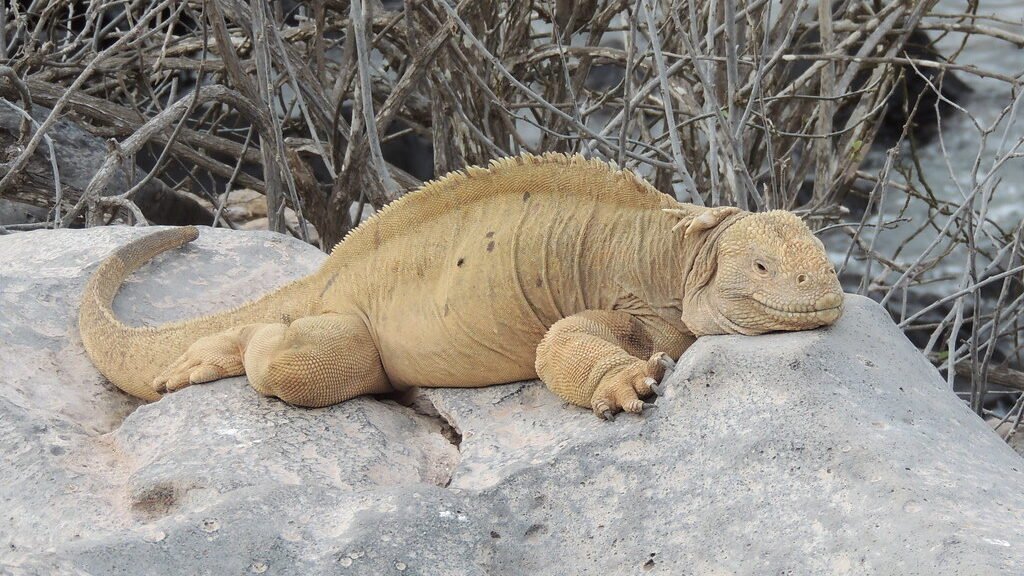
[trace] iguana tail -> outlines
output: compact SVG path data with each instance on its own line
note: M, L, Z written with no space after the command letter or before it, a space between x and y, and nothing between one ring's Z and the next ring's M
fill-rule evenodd
M116 318L111 307L114 298L125 278L158 254L183 245L199 237L196 227L189 226L160 231L138 239L119 249L102 262L85 287L79 314L79 329L88 354L101 373L120 389L134 396L148 400L157 400L162 396L151 388L152 381L197 339L240 325L259 322L278 322L307 315L312 306L311 277L293 282L258 299L226 312L153 327L130 327Z

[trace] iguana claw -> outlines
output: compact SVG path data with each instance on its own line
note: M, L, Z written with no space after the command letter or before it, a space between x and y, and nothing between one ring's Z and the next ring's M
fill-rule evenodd
M605 419L609 421L615 421L615 417L614 413L610 410L604 410L601 415Z
M662 354L658 359L659 364L664 368L664 372L660 382L650 386L652 391L658 396L662 395L664 391L664 387L676 366L676 362L666 354Z

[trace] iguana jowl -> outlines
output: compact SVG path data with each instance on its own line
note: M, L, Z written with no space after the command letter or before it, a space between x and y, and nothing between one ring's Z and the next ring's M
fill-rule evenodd
M301 406L326 406L357 396L413 387L477 387L540 377L552 390L570 402L608 416L620 410L638 412L668 363L702 335L811 329L834 322L841 315L842 291L822 245L795 215L781 211L753 214L730 208L704 208L677 202L632 174L596 160L551 154L507 158L445 176L398 200L349 233L317 272L231 311L155 327L127 327L112 314L111 303L125 277L155 255L193 240L199 233L191 227L158 232L124 246L103 262L86 286L78 319L85 346L99 370L124 392L153 401L164 392L245 373L255 390Z

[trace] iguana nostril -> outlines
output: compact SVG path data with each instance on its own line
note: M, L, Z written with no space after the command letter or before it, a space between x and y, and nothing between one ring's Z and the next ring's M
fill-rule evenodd
M804 274L800 274L797 278L797 284L801 284L807 281L807 276Z

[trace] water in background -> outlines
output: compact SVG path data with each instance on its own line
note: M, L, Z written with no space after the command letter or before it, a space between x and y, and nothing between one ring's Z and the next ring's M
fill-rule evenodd
M996 159L1015 147L1024 135L1024 109L1002 120L981 151L982 137L971 119L961 112L943 119L941 136L919 149L922 175L938 198L958 203L973 189L972 167L980 159L976 182L982 182L991 172L999 180L987 216L1004 231L1012 232L1024 217L1024 158L1011 159L995 169ZM927 217L927 207L921 202L911 202L901 217L911 220L879 232L867 231L865 237L870 240L874 235L874 248L883 255L892 255L898 246L907 243L895 262L905 265L912 263L935 238L936 231L928 231L912 239L908 239ZM956 63L1010 76L1017 76L1024 72L1024 50L1008 42L987 37L975 36L968 39ZM990 126L1013 100L1011 88L1006 82L958 72L958 76L974 90L961 105L984 127ZM1016 24L982 20L977 23L1020 34L1024 33L1024 3L1019 0L982 0L978 15L991 15ZM956 250L943 260L930 277L941 278L928 290L936 294L949 293L960 278L967 263L965 250ZM884 221L896 220L904 206L906 196L897 189L888 188L882 214ZM960 48L965 34L949 33L935 45L941 54L951 56ZM942 14L962 13L966 7L966 1L941 0L935 12ZM886 161L884 151L876 151L863 169L875 175ZM841 257L850 242L831 235L836 256ZM902 182L901 176L894 170L890 176L893 181ZM863 269L854 263L847 267L853 272ZM936 257L941 251L941 246L930 254ZM938 38L938 31L928 31L933 38ZM910 164L909 156L898 161ZM998 233L995 227L988 226L992 234ZM887 281L896 280L891 274Z

